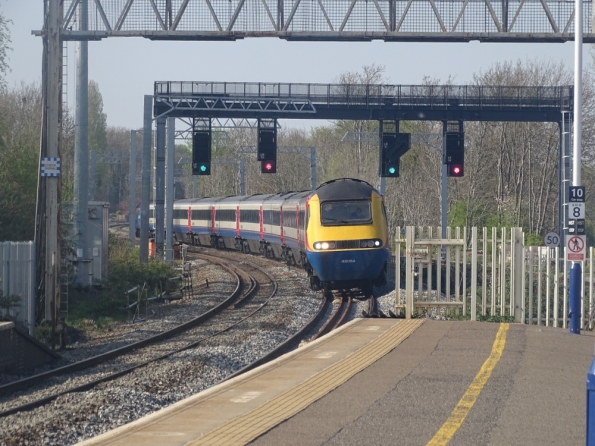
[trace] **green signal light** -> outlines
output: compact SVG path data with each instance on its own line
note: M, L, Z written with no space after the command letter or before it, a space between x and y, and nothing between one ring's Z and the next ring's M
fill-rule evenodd
M207 168L206 165L200 165L200 171L202 172L206 172Z
M396 168L392 166L388 168L388 173L392 175L394 175L396 172Z

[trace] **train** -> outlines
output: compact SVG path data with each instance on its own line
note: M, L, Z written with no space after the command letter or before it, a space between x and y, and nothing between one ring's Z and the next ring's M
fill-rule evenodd
M387 217L383 196L370 184L362 180L350 178L341 178L322 183L316 190L270 194L175 200L173 207L173 231L175 240L186 244L236 250L246 253L258 254L301 267L308 273L311 290L324 290L356 288L371 292L373 286L384 286L387 280L388 260L390 256ZM151 211L150 226L155 226Z

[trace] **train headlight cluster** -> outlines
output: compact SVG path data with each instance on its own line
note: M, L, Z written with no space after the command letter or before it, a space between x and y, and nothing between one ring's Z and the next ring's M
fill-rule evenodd
M380 248L382 245L382 240L378 239L364 239L362 240L355 240L335 241L315 242L313 246L315 250L329 250L333 249L342 250L347 249L370 248Z
M336 245L335 242L315 242L314 244L314 248L317 250L322 250L335 249Z

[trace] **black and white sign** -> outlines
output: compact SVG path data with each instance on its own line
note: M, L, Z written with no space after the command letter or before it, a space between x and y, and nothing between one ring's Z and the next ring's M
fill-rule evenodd
M586 234L585 225L585 219L578 219L574 220L570 219L568 222L568 234L573 235L581 235Z
M555 232L550 232L546 234L544 238L544 242L547 247L552 249L558 247L560 242L560 238L558 234Z
M573 203L578 202L585 202L585 186L570 186L569 189L569 202Z
M571 219L585 219L585 203L583 202L577 202L573 203L569 204L568 218Z

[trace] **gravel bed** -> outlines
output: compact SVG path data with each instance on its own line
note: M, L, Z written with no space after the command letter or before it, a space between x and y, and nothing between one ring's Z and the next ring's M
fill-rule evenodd
M95 329L95 321L87 320L90 329L87 337L80 339L77 335L67 339L67 349L58 352L62 358L51 364L34 369L25 374L20 375L0 373L0 385L4 384L60 367L116 349L163 332L192 319L203 313L213 304L208 301L219 301L235 289L236 282L231 275L217 266L202 260L191 261L192 267L191 271L193 287L197 295L181 299L172 300L166 304L153 304L148 308L149 318L144 314L139 315L145 320L128 321L110 327L108 331L102 331ZM205 280L209 281L210 294L204 293L205 287ZM2 398L0 398L0 410L2 410Z

